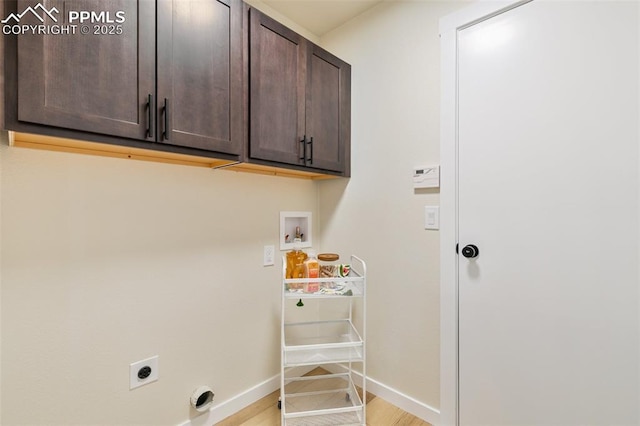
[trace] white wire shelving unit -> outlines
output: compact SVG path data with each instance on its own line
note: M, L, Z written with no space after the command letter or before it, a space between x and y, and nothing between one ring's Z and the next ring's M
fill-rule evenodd
M345 277L310 279L286 279L286 259L283 259L283 270L281 326L281 389L279 405L281 409L281 421L283 426L303 425L308 426L366 425L366 379L366 274L366 263L358 257L352 254L349 275ZM327 305L339 300L348 307L328 315L332 318L310 318L309 312L304 312L304 307L292 308L292 299ZM330 374L314 375L303 375L317 366L322 368ZM361 394L356 387L355 382L361 383ZM358 365L362 367L357 373L354 367ZM303 313L299 321L296 313ZM294 309L299 312L287 312Z

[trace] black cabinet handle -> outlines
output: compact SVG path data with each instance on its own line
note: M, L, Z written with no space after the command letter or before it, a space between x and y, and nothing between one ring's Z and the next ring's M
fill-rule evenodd
M153 104L153 95L149 93L148 98L147 106L148 118L148 125L146 135L147 138L153 138L153 109L154 111Z
M462 255L467 258L474 258L478 256L479 255L479 251L478 247L472 244L470 244L465 246L462 250Z
M302 143L302 148L303 152L301 157L299 157L299 160L303 162L306 162L307 152L307 143L306 136L305 134L302 140L300 140L301 145Z
M311 137L309 141L308 141L310 153L309 162L309 164L313 164L313 137Z
M169 140L169 122L168 115L169 117L168 105L168 101L166 97L164 100L164 104L162 110L162 112L164 120L164 127L162 133L162 139L165 140Z

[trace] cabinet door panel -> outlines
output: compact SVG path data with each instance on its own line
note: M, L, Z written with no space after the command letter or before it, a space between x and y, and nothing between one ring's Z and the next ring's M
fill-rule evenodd
M46 7L56 17L58 25L78 24L74 33L42 35L25 34L18 36L18 117L19 121L130 138L147 139L148 121L147 97L155 92L155 9L153 1L114 0L99 3L87 0L52 0L45 3ZM68 22L68 11L86 11L107 12L113 20L118 12L123 12L124 22L104 25L109 32L109 25L121 25L121 34L102 35L93 33L102 29L103 25L86 22L87 34L81 32L82 24ZM18 12L37 5L36 1L19 0L17 4ZM22 17L20 24L31 23L35 25L41 24L33 13ZM45 16L45 25L56 23Z
M350 66L317 46L310 44L307 96L306 123L306 129L307 135L313 137L312 153L309 153L307 165L311 167L335 171L344 171L346 161L345 154L348 150L350 128L348 120L342 120L342 115L349 114L350 78Z
M158 142L234 154L239 154L242 146L242 10L240 0L161 0L158 4ZM167 110L163 109L166 100Z
M250 66L250 133L249 156L256 159L274 161L283 163L304 165L304 161L300 159L302 152L300 140L305 136L304 127L306 67L306 41L299 35L252 8L249 12L250 28L249 44Z

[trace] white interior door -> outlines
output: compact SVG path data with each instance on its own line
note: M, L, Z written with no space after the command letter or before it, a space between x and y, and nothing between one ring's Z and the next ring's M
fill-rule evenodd
M533 1L458 31L458 240L461 249L471 243L480 249L477 258L458 257L459 333L459 422L463 425L638 425L639 419L639 183L638 1Z

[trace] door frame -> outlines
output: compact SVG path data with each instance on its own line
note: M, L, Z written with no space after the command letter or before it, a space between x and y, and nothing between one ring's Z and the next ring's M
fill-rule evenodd
M459 415L458 304L458 256L456 252L456 245L458 241L457 204L458 172L457 168L458 140L458 101L458 66L457 59L459 31L525 4L533 0L499 0L501 1L480 2L440 19L441 73L441 116L440 123L441 175L440 198L441 212L440 235L440 419L439 425L459 425Z

